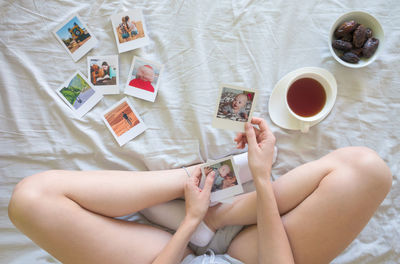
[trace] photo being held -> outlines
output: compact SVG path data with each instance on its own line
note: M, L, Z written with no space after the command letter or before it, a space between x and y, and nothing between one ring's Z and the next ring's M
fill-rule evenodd
M231 103L227 104L223 107L222 108L222 113L225 115L236 115L246 119L249 117L245 108L248 100L246 95L242 93L235 96L234 100Z
M250 113L253 105L255 93L238 87L238 90L234 87L229 87L223 86L221 90L220 100L217 107L217 118L235 121L243 122L247 122L250 116Z
M215 176L213 184L212 191L213 192L227 188L237 184L236 179L236 178L233 174L233 172L228 164L219 163L219 164L212 165L208 167L204 168L204 172L207 174L213 171L215 172Z

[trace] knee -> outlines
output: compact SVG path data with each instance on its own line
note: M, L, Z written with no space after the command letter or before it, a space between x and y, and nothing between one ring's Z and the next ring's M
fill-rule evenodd
M8 210L8 215L11 221L16 225L22 222L25 218L29 218L29 214L35 213L35 207L41 204L39 202L46 194L46 189L48 185L48 179L55 173L52 171L46 171L28 177L19 182L14 189L9 203Z
M385 195L389 192L392 185L392 174L389 168L383 160L379 156L375 151L366 147L349 147L347 148L339 149L336 154L340 154L338 156L340 160L340 166L342 165L349 169L357 175L360 182L360 184L366 184L370 185L375 190L380 192Z

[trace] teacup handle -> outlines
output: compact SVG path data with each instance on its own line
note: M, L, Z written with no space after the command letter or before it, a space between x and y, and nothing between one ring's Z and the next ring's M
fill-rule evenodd
M302 133L306 133L308 132L310 127L310 123L308 122L300 121L300 129Z

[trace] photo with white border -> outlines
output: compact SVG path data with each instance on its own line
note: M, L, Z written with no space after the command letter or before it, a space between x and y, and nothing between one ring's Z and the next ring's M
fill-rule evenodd
M150 43L144 19L141 9L133 9L127 11L112 15L111 17L111 21L116 42L118 48L118 52L121 53L142 47L147 45Z
M200 188L204 187L206 177L206 173L210 173L212 169L216 172L210 198L211 203L220 202L230 201L233 196L243 193L243 189L241 181L239 176L237 172L238 171L234 162L232 156L228 156L228 157L203 164L200 168L201 168L202 176L200 184Z
M102 118L107 127L110 131L120 146L125 144L137 136L145 131L147 127L129 100L125 97L113 105L103 112Z
M250 89L232 85L222 84L219 89L219 94L214 113L212 122L212 126L217 128L224 129L232 130L240 132L244 132L244 123L250 121L254 110L257 98L257 91Z
M98 40L96 38L87 26L77 14L74 14L57 26L53 31L53 33L56 38L61 44L65 50L73 59L76 62L98 44Z
M125 86L124 93L132 96L152 102L154 102L158 92L160 80L163 70L164 66L162 64L134 56L129 72L128 78Z
M93 87L84 75L79 71L77 71L66 81L58 88L56 92L64 102L65 102L78 118L82 117L96 105L103 97L101 93Z
M108 56L91 56L87 58L88 66L88 78L93 86L97 88L101 93L106 94L119 94L119 68L118 55L112 55Z

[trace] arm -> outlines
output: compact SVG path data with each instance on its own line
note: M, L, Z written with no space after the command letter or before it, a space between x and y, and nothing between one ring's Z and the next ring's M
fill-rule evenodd
M248 150L249 164L254 180L257 196L257 220L258 242L258 257L259 263L294 263L293 255L290 244L279 213L270 178L273 156L275 140L274 136L263 119L254 118L250 121L254 124L259 126L259 129L255 128L246 122L246 132L245 137L248 144ZM244 146L246 144L237 140L238 145ZM239 135L236 139L240 138Z
M153 262L153 264L173 264L181 262L185 249L193 233L204 217L209 207L211 189L214 179L214 174L213 172L207 175L206 183L202 191L198 186L200 181L201 175L200 169L198 169L194 175L189 178L185 185L186 215L179 228L165 247Z

